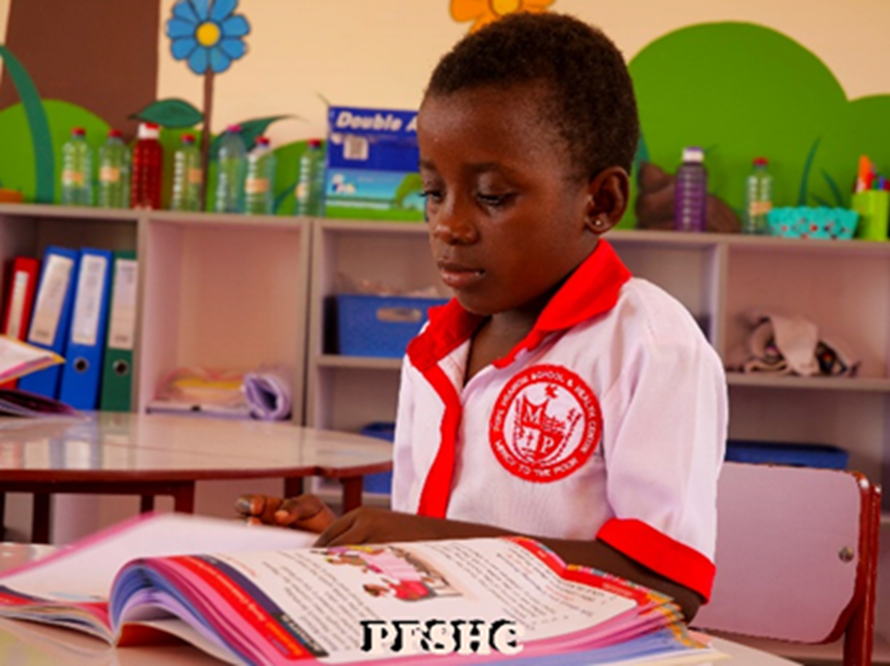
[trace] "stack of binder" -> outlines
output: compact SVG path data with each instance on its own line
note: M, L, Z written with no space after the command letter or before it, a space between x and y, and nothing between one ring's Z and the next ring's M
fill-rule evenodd
M131 403L132 363L136 315L137 265L135 252L84 248L77 250L53 245L46 248L42 262L24 257L14 258L3 323L3 333L57 353L66 359L65 363L33 373L18 380L18 388L61 401L77 409L88 410L130 411Z

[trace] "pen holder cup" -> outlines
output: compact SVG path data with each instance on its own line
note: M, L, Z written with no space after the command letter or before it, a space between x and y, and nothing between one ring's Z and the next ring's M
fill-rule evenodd
M870 190L852 194L852 208L858 212L860 216L856 237L863 240L880 241L888 241L888 213L890 213L890 191L882 190Z

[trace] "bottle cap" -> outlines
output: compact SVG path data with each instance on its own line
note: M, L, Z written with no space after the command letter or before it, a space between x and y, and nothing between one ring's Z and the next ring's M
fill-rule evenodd
M115 129L110 129L108 133L108 137L111 138L121 138L122 134L121 130Z
M243 130L240 124L234 124L232 125L227 126L226 131L226 132L239 133Z
M321 146L321 140L319 139L309 139L307 142L308 147L313 148L320 148Z
M268 147L270 144L269 138L265 136L260 136L256 139L256 143L259 147L260 146Z
M183 144L191 144L195 143L195 136L187 133L182 135L181 140Z
M159 136L159 125L152 123L141 123L139 126L137 135L138 139L157 139Z
M700 163L704 161L704 151L699 147L687 147L683 149L682 162L687 162Z
M756 157L758 158L754 158L753 163L754 166L767 166L768 164L768 159L763 157Z
M80 127L73 127L71 133L72 136L77 136L81 137L85 136L86 133L84 128Z

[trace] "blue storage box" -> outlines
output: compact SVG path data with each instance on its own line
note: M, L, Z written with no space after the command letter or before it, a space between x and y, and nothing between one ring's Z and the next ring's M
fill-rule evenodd
M398 297L361 294L344 294L336 297L336 312L337 350L341 355L400 358L404 355L408 342L415 337L427 320L429 308L445 304L448 299Z
M830 445L741 440L728 440L725 460L736 462L775 464L834 469L843 469L847 467L849 455L847 451Z
M364 492L391 494L392 476L392 472L384 472L364 476ZM367 425L361 429L360 434L385 440L390 442L394 442L394 432L395 424L387 422L375 422Z

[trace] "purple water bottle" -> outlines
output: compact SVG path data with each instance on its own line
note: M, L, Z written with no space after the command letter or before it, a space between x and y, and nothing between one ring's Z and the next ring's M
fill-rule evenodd
M697 147L688 147L683 149L683 161L676 173L674 211L674 227L676 231L697 232L705 232L706 222L707 173L704 163L704 154L702 149Z

